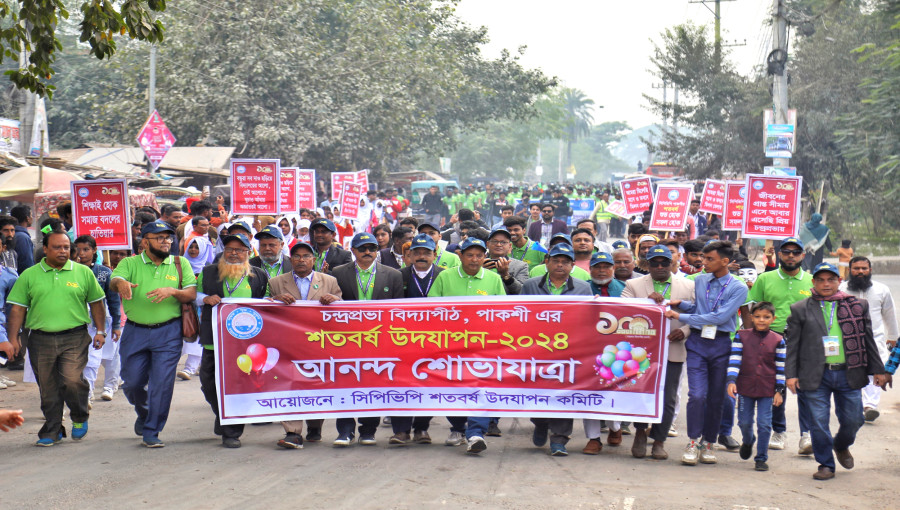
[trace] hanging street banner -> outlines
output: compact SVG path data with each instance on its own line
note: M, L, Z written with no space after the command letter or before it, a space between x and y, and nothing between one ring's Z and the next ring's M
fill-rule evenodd
M793 153L794 139L794 126L789 124L770 124L766 126L765 157L772 158L791 158Z
M620 189L624 204L626 214L630 216L642 213L650 208L654 201L654 197L651 184L651 179L642 177L624 180L619 182Z
M281 214L288 214L297 213L299 209L298 202L298 196L297 179L298 169L294 167L288 167L286 168L281 168L279 172L280 178L280 189L279 196L280 202L279 209Z
M344 182L342 188L339 201L340 213L340 217L354 221L358 219L361 199L363 195L363 188L361 184Z
M620 218L627 218L628 216L625 210L625 203L621 200L615 200L612 202L610 202L605 211L616 216Z
M371 416L481 416L590 418L659 423L662 412L662 397L668 346L668 321L663 316L665 308L647 299L576 297L519 296L499 299L488 297L337 302L324 306L309 301L286 305L260 300L226 299L213 310L216 377L221 423L230 424L306 419Z
M588 218L592 220L591 215L595 207L595 199L575 199L569 201L570 213L568 217L568 225L573 226L577 225L578 221Z
M70 182L73 220L76 238L82 235L90 235L95 239L98 249L117 250L131 250L131 225L127 183L125 179L106 180L74 181Z
M0 152L10 153L22 155L22 149L20 137L20 121L4 118L0 118Z
M313 211L317 208L316 197L316 173L314 169L297 169L297 176L298 209L305 208Z
M339 200L343 183L347 182L361 185L364 193L368 190L368 169L355 172L331 172L332 195L331 200Z
M693 184L659 184L656 193L656 201L653 207L649 228L654 231L684 231L686 226L691 201L694 197Z
M725 191L725 181L710 179L706 179L699 209L700 212L710 213L723 216L725 209L726 194Z
M746 193L745 181L732 181L730 180L726 182L726 194L725 211L722 217L722 229L728 231L740 231L742 228L745 206L744 200Z
M160 116L158 111L154 110L147 120L137 136L137 142L144 152L150 162L153 169L157 170L168 151L174 146L176 139Z
M797 172L796 167L778 167L766 166L763 170L764 175L789 176L796 176Z
M237 215L275 215L279 214L280 196L280 159L231 159L231 213Z
M742 227L742 236L749 238L776 239L798 236L799 232L798 228L800 216L800 197L802 186L802 177L748 174L746 180L745 212Z

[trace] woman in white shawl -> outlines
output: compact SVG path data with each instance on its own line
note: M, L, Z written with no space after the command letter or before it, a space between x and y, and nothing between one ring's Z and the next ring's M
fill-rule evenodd
M278 218L277 218L275 223L279 228L284 236L283 253L285 256L290 257L290 249L298 242L295 233L296 226L300 220L299 215L293 214L287 214Z
M199 274L205 266L213 263L215 258L216 252L209 239L204 236L195 236L189 243L184 256L189 262L195 275Z

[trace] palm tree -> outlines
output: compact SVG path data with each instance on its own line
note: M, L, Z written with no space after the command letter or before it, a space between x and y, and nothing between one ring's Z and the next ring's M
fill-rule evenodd
M581 90L569 88L561 90L561 96L564 101L565 106L564 129L564 139L566 143L566 169L572 166L572 145L582 138L589 135L593 121L592 110L595 103ZM560 169L559 181L564 182L564 175Z

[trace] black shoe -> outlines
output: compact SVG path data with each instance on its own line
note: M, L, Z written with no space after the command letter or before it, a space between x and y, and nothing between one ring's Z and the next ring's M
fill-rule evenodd
M497 437L501 437L502 433L498 426L497 422L490 422L489 426L486 432L486 436Z
M223 429L219 421L217 419L214 424L214 434L218 436L222 436L224 433Z
M287 433L284 438L277 442L277 446L287 449L303 449L303 438L299 434L291 433Z
M310 442L320 442L322 438L321 433L321 428L315 428L309 427L306 437L306 440Z
M546 444L548 440L548 436L549 428L545 426L535 426L533 433L533 444L538 447L542 447Z
M9 362L7 365L7 369L11 371L19 371L24 370L24 359L22 360L18 360Z
M730 435L726 435L720 434L717 442L724 447L729 451L735 451L739 449L741 445Z
M241 448L241 442L238 438L230 437L223 437L222 442L223 446L227 448Z
M135 420L134 427L134 431L137 436L139 436L143 437L143 431L145 424L145 420L144 420L139 417Z
M768 471L768 466L766 462L762 461L756 461L755 464L755 470L758 471Z
M746 460L750 458L752 454L752 444L743 443L740 447L739 454L741 459Z

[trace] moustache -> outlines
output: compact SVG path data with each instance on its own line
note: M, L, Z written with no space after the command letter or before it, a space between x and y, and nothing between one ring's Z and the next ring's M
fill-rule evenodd
M419 259L414 262L421 263L427 263L430 262L426 259Z

